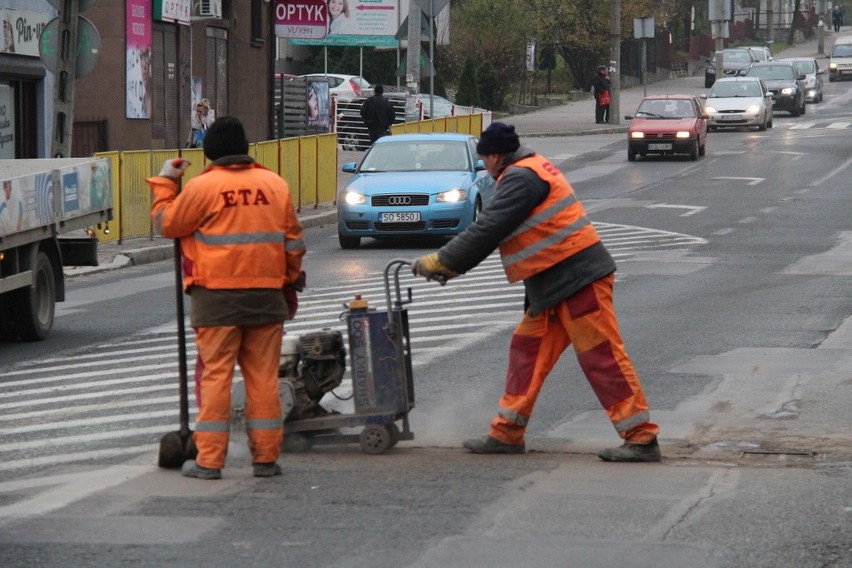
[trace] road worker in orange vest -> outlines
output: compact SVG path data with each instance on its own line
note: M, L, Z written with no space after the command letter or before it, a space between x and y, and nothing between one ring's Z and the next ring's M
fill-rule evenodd
M482 134L476 148L490 175L497 180L494 197L474 223L438 251L412 261L412 273L429 278L454 278L480 264L497 247L509 282L525 282L525 313L511 339L505 390L488 436L464 441L464 447L476 454L519 454L525 451L524 435L542 385L562 353L572 342L581 368L624 444L598 452L601 460L621 462L656 462L662 460L657 438L659 427L651 422L646 397L619 333L612 297L615 264L567 180L551 162L521 144L513 126L494 121Z
M190 323L194 329L198 355L195 372L198 409L193 437L198 450L197 460L183 463L182 475L202 479L220 479L228 448L231 405L230 396L235 362L240 364L246 391L245 419L254 477L269 477L282 474L278 461L283 435L278 373L284 321L293 317L298 306L296 293L304 279L301 260L306 251L301 226L292 203L288 184L278 175L255 162L248 154L248 144L241 121L233 117L222 117L210 126L203 142L204 155L213 162L203 172L190 180L178 196L178 182L189 163L181 159L167 159L159 175L146 180L153 191L152 220L161 236L180 239L184 273L183 290L192 297Z

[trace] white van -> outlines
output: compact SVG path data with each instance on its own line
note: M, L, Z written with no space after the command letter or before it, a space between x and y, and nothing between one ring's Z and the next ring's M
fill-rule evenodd
M835 41L830 54L828 67L829 73L829 81L832 82L839 78L848 76L852 76L852 35L839 36Z

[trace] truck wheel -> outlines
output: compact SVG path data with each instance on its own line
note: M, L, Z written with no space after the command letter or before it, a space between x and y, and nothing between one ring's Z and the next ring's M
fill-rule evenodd
M43 252L39 252L33 269L34 281L32 285L10 293L10 300L6 303L10 310L15 333L24 341L36 341L45 339L52 328L55 312L56 291L55 287L54 272L49 257Z

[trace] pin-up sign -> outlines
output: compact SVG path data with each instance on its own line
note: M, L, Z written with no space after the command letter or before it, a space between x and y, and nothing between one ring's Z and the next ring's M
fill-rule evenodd
M277 37L304 39L319 39L324 38L328 30L328 13L326 0L276 0L275 9L275 32Z

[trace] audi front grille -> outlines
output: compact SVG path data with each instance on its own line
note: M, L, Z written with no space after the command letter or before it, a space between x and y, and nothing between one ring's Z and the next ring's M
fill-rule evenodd
M425 206L429 204L429 195L423 194L404 194L400 195L392 194L387 195L377 195L371 196L371 205L384 207L391 206L399 207L414 206Z

